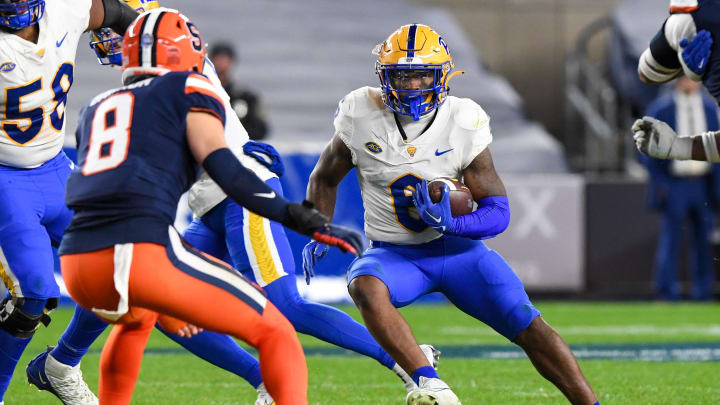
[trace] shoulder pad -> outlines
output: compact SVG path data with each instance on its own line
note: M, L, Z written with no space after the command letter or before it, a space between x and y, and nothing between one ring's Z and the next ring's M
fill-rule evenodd
M452 111L455 121L461 128L469 130L478 130L488 125L490 119L486 112L476 103L472 100L467 98L460 98L448 97L447 101L452 103Z
M384 109L385 107L382 101L379 88L375 88L366 86L355 90L346 95L340 103L338 107L343 114L352 118L360 118L367 115L372 112Z

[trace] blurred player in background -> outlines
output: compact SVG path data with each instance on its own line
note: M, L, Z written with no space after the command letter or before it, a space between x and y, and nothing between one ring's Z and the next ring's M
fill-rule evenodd
M680 254L686 228L690 231L689 256L690 275L693 281L690 297L694 300L711 300L714 277L712 248L710 240L715 212L720 194L720 165L697 161L661 160L640 155L649 173L648 191L650 207L662 212L661 225L656 254L655 272L656 296L663 300L675 301L681 297L681 287L678 279ZM719 130L717 104L701 91L701 84L681 75L676 81L674 91L655 100L648 106L646 115L663 121L682 134L688 134Z
M366 328L338 309L321 304L308 302L299 295L295 281L295 265L287 238L281 224L259 216L233 202L206 173L190 190L190 204L197 218L185 232L183 236L190 245L230 262L246 276L264 288L270 300L291 322L296 330L373 358L396 373L403 381L408 391L416 388L413 381L375 341ZM159 321L160 330L172 339L198 356L247 380L258 392L258 405L273 403L266 391L260 373L259 363L230 337L207 330L187 340L176 335L178 323L161 315ZM278 177L284 170L278 153L269 145L248 141L248 135L228 103L230 97L221 93L222 88L211 63L207 60L203 71L216 86L215 90L223 96L226 109L225 138L237 158L278 193L283 194ZM88 311L79 307L74 314L71 324L59 340L57 347L40 354L29 365L27 370L29 381L41 388L40 376L47 377L46 364L77 365L92 343L102 332L107 324ZM101 64L118 65L122 63L121 48L123 39L107 28L95 33L91 44ZM127 4L140 12L158 8L157 1L128 0ZM428 345L422 345L424 352L431 363L436 364L439 353Z
M303 353L292 326L257 287L219 259L199 252L186 243L172 226L180 196L195 181L198 161L213 180L235 201L300 233L358 254L363 242L358 233L327 223L327 218L305 204L290 203L265 184L235 158L224 139L225 104L214 85L201 73L205 62L205 45L195 25L176 10L160 8L141 14L128 29L123 40L123 87L98 94L81 112L77 134L79 171L73 172L68 181L68 206L75 211L60 247L62 274L72 297L83 307L116 324L102 351L99 391L101 404L128 404L131 398L147 338L160 313L205 328L241 338L259 350L263 380L278 405L307 404L307 373ZM287 378L286 369L293 369L293 378Z
M259 95L249 89L238 87L232 79L234 65L237 60L237 56L232 43L226 42L216 42L211 45L209 51L209 57L221 82L222 86L230 97L230 103L234 112L238 117L249 136L253 140L262 140L266 138L268 133L268 127L262 105Z
M641 80L647 83L665 83L681 75L685 75L695 81L702 81L712 96L720 103L720 31L720 2L715 0L670 0L670 14L648 47L641 56L638 67L638 73ZM635 121L632 127L638 150L651 157L659 159L692 160L703 160L711 162L720 162L720 132L712 131L686 136L678 136L673 129L664 122L652 117L647 116Z
M122 33L138 14L117 0L82 0L72 2L61 0L1 0L0 5L0 99L2 103L0 141L0 274L10 293L0 305L0 400L1 404L17 362L39 325L50 323L49 312L56 307L60 292L54 278L52 245L57 246L71 218L71 212L65 205L65 183L74 166L62 151L65 129L65 102L74 77L74 62L79 38L85 30L108 26ZM75 380L72 389L85 396L90 392L79 377L80 368L68 368L60 371L65 381Z
M541 375L552 381L573 404L597 404L597 399L566 343L542 318L529 299L520 280L504 260L480 241L503 232L508 225L510 213L505 189L494 168L488 146L492 139L487 114L472 100L448 96L448 80L456 74L447 45L439 34L426 25L410 24L401 27L375 48L381 88L363 87L348 94L340 102L335 119L335 135L323 152L310 178L306 197L322 212L332 217L338 184L352 168L356 168L365 207L365 231L372 244L363 257L355 260L348 271L349 291L373 336L413 378L420 388L408 394L407 404L460 404L458 398L430 365L415 340L408 324L396 309L409 304L429 292L440 291L462 311L485 323L523 348ZM463 178L478 205L476 212L456 218L451 217L447 186L439 203L433 204L429 198L426 180L440 177ZM303 267L309 272L326 249L314 240L305 247Z

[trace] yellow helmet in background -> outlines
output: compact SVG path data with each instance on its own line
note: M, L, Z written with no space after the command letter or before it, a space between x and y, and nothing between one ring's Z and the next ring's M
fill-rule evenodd
M429 26L421 24L409 24L401 27L394 32L382 43L376 46L373 52L377 56L376 69L381 84L383 103L398 114L411 116L417 121L421 115L430 113L443 103L447 96L449 79L459 72L452 73L454 64L447 45L441 36ZM423 85L418 88L409 88L405 83L413 78L420 80Z
M96 54L98 60L101 65L111 65L122 66L122 40L123 36L106 27L91 32L91 37L90 46ZM160 3L156 0L123 0L128 6L140 13L150 10L158 8Z

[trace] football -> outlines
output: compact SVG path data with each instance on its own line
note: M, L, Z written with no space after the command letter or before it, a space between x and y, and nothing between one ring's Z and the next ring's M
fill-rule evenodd
M449 198L450 202L451 212L454 217L468 214L472 212L473 208L473 198L471 192L467 186L456 179L446 178L438 178L428 182L428 192L433 203L439 202L441 198L441 192L443 184L448 184L450 191Z

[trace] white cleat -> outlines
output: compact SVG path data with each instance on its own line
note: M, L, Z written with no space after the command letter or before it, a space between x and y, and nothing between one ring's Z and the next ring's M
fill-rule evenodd
M47 390L59 398L64 405L99 405L98 399L83 380L82 373L79 364L73 367L59 362L50 354L51 348L46 351L42 353L30 362L26 370L29 382L41 390Z
M275 401L266 389L264 383L261 383L257 388L258 395L257 399L253 405L275 405Z
M421 344L419 346L425 355L429 363L433 368L437 369L441 352L435 348L431 345L427 344ZM392 370L396 373L396 374L403 382L405 386L406 392L410 393L418 388L418 387L409 375L396 363Z
M427 378L422 376L419 378L420 382L418 389L407 394L406 401L406 405L461 405L461 402L447 384L438 378Z
M429 363L433 368L437 369L439 364L439 359L442 351L437 350L434 346L427 344L421 344L419 346L427 358Z

